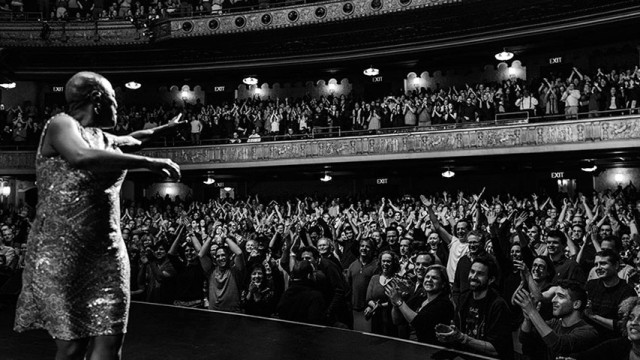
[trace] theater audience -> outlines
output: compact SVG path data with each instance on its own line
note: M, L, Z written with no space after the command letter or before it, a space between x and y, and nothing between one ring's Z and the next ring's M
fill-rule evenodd
M526 196L469 194L441 192L416 197L403 195L393 199L357 196L318 198L306 195L265 201L261 197L214 199L176 199L153 197L123 204L122 233L130 255L133 292L147 301L279 317L344 328L368 331L373 322L375 332L443 345L500 358L512 358L514 345L511 335L514 318L532 337L522 341L522 354L535 358L557 355L567 356L584 348L568 350L562 336L574 334L576 312L586 309L582 319L602 332L591 346L607 338L624 343L614 329L621 322L614 309L640 285L636 270L640 249L637 227L638 192L633 184L587 196L559 194L540 203L536 194ZM0 216L0 228L3 237L0 252L0 300L18 292L22 259L27 250L23 245L30 227L28 207L3 206ZM460 278L464 262L452 263L450 257L458 255L472 264L467 272L468 290L461 289L454 327L450 325L453 316L438 321L442 326L434 327L434 319L452 309L448 269L429 267L438 262L449 265ZM575 300L571 288L563 288L564 279L574 280L586 287L588 302ZM593 276L587 283L581 274L589 272L593 266ZM294 305L306 298L309 306L303 309ZM545 332L541 318L556 335ZM514 299L511 310L504 299ZM563 305L573 312L559 313ZM553 203L563 204L562 209L554 209ZM344 259L352 261L344 270ZM449 253L442 250L447 242Z
M413 131L419 126L430 126L421 130L430 130L445 126L466 126L470 123L483 122L490 126L495 119L495 114L526 111L533 117L530 122L555 121L569 118L622 115L637 112L640 83L640 69L636 68L618 72L603 73L601 69L591 76L578 74L576 69L568 80L557 77L526 83L519 79L506 80L500 83L478 83L459 90L454 85L450 88L424 88L369 101L344 95L278 99L261 99L257 97L229 102L204 104L199 101L183 100L160 106L120 106L116 133L144 128L145 119L152 118L164 122L181 112L191 121L191 126L171 138L164 139L158 146L176 145L180 146L304 139L310 136L332 136L345 135L372 135L380 132ZM0 130L8 126L1 136L9 138L1 144L36 145L43 124L51 115L64 110L56 106L52 109L37 109L31 104L0 110ZM611 94L611 96L595 96L592 89L598 89L598 94ZM428 119L418 120L427 116L425 109L431 109ZM137 6L135 1L132 5L132 11ZM508 113L500 118L509 119ZM567 114L558 117L558 113Z

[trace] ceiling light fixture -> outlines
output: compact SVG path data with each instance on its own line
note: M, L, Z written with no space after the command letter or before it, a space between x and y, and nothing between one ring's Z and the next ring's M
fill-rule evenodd
M210 185L215 183L215 180L213 178L209 177L204 181L202 182L206 185Z
M127 83L126 82L125 87L132 90L136 90L140 88L141 86L141 84L137 82L133 81L131 81Z
M379 69L375 68L374 69L372 65L371 67L366 69L363 71L364 75L369 76L375 76L379 74Z
M247 77L243 79L243 83L247 85L256 85L258 83L258 79L254 77L250 76Z
M449 178L451 178L455 176L455 172L451 171L448 167L447 170L442 173L442 177Z
M581 170L585 172L594 172L596 171L598 167L597 166L593 160L584 160L586 161L581 161L580 166Z
M325 172L325 175L319 179L323 182L328 182L332 180L332 176L327 172Z
M495 55L495 59L499 61L506 61L511 60L514 56L515 55L511 52L506 51L506 49L503 49L503 51L496 54Z
M223 190L227 192L229 192L233 190L233 188L229 187L224 187Z
M9 83L1 83L0 86L1 87L5 89L12 89L16 87L16 83L15 82L11 82Z

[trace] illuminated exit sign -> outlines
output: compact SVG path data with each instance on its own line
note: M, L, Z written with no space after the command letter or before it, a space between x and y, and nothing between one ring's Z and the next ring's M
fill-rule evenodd
M562 63L562 57L556 57L552 58L549 58L549 64L558 64Z

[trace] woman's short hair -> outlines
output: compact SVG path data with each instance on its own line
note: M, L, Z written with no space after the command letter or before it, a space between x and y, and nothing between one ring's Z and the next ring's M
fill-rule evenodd
M430 265L426 270L425 274L432 270L438 272L442 282L442 293L447 296L451 294L451 285L448 278L446 267L442 265L436 264L434 265Z

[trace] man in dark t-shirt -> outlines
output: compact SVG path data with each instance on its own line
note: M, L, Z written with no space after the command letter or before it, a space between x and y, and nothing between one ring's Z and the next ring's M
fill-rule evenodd
M474 259L469 274L469 281L470 291L461 295L456 317L456 325L451 332L441 333L435 332L438 340L464 350L508 360L513 359L514 355L511 331L511 312L506 302L491 286L495 283L498 273L498 267L493 259L485 256Z
M618 253L610 249L606 249L596 253L595 262L596 274L599 278L587 282L586 288L588 295L589 304L585 313L588 322L594 326L598 332L602 340L606 340L619 336L617 323L619 319L617 310L622 301L631 296L636 296L634 289L628 284L620 279L617 274L618 269L620 262L620 257Z

